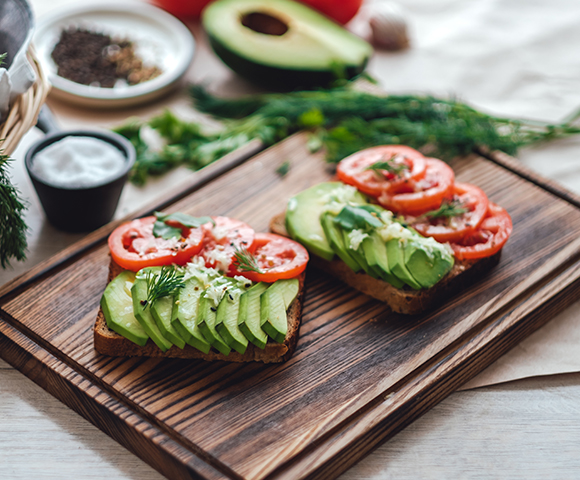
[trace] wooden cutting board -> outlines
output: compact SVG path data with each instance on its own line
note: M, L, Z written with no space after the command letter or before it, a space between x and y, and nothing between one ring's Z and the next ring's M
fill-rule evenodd
M166 476L172 478L333 478L463 384L574 300L580 289L580 204L575 196L521 169L515 160L497 155L493 161L474 154L453 164L458 180L476 183L511 213L515 227L498 266L435 311L412 318L393 314L382 304L359 293L311 267L307 272L304 312L297 351L287 363L276 365L216 363L165 359L109 358L95 353L92 342L92 328L107 278L109 260L105 237L110 228L102 229L0 292L0 356ZM246 221L258 231L266 231L270 218L284 209L288 197L314 184L332 178L332 171L319 154L308 153L305 135L300 133L259 154L164 209L199 215L226 215ZM291 166L285 177L275 171L286 160Z

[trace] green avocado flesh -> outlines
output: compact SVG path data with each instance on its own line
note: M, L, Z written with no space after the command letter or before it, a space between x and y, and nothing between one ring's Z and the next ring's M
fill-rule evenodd
M365 196L357 192L353 194L349 189L353 188L337 182L329 182L313 186L291 198L286 211L286 227L291 237L301 243L311 252L326 260L332 260L336 254L354 273L362 270L372 277L384 280L397 288L402 288L406 285L416 290L432 287L446 275L453 266L453 257L444 246L429 238L424 238L416 232L395 220L391 214L378 205L370 204Z
M292 303L298 292L298 280L279 280L268 288L260 297L260 307L261 327L273 340L282 344L286 336L288 327L286 311L288 306Z
M291 0L216 0L203 11L202 22L212 47L217 55L234 71L251 81L271 87L291 88L325 86L338 78L352 78L363 71L373 51L368 43L309 7Z
M252 286L249 280L226 277L210 269L185 279L182 287L172 294L157 299L152 306L147 303L147 272L159 272L161 267L150 267L137 273L124 271L107 286L100 301L107 324L112 330L143 347L150 337L163 352L173 345L183 349L186 343L206 354L213 348L227 356L233 350L243 355L250 342L263 350L269 340L280 343L284 342L287 330L287 310L298 294L299 284L297 279L279 280L271 284L259 283ZM218 288L224 287L224 293L220 300L209 292L213 280ZM264 296L269 297L262 302Z
M227 355L230 353L231 349L224 340L216 329L217 308L213 307L212 302L203 296L200 302L197 322L203 335L208 342L222 354Z
M452 267L454 262L451 254L439 248L429 249L422 246L418 246L413 242L409 242L405 247L405 263L409 272L423 288L430 288L443 278Z
M268 337L261 327L260 316L260 296L268 288L268 284L261 282L252 287L240 297L240 304L238 322L238 327L247 339L259 348L264 349L266 345Z
M336 215L349 200L361 204L367 203L365 197L351 187L346 186L340 182L326 182L314 186L301 192L289 200L286 212L286 227L291 237L306 247L311 253L329 261L334 258L335 253L328 240L321 222L321 216L331 208Z
M241 293L238 288L225 294L217 309L216 318L216 329L221 336L230 347L242 355L244 353L248 345L248 340L239 328L238 324L240 297Z
M163 335L166 338L181 349L183 349L185 345L185 341L181 336L172 323L172 315L174 303L174 300L172 296L168 296L158 299L151 307L151 313L160 331Z
M107 325L110 329L141 346L145 345L149 337L135 317L133 313L133 306L131 294L131 289L135 280L135 274L130 271L124 271L109 283L104 292L101 301L101 306Z
M151 313L151 310L146 302L147 296L147 287L146 280L142 278L136 278L135 282L131 288L131 292L133 304L133 309L135 317L152 340L162 351L166 351L172 346L172 342L165 338L159 329Z
M179 290L174 307L175 311L172 322L175 328L189 345L205 353L209 353L211 347L210 343L206 341L197 324L198 313L198 309L203 289L202 283L196 278L190 278L185 282L185 286Z

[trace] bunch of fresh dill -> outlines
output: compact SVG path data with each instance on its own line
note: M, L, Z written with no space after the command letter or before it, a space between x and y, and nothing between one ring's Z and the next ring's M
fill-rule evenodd
M8 166L11 159L0 150L0 267L4 269L10 265L11 258L20 261L26 259L27 241L26 236L27 226L23 218L23 214L26 209L26 204L20 197L19 191L12 184L8 172ZM0 66L6 58L7 53L0 54Z
M580 114L576 113L561 124L553 124L495 117L481 112L457 100L415 95L378 95L355 89L351 83L334 88L309 91L255 95L235 99L215 97L200 85L191 86L190 92L196 108L221 120L223 127L219 132L206 132L200 124L184 122L168 111L145 123L132 122L115 130L131 140L137 149L138 157L131 179L134 183L143 184L149 175L162 173L179 164L185 164L195 169L201 168L255 138L259 138L267 147L297 131L308 128L311 132L309 147L313 152L324 147L328 162L337 162L354 152L372 146L384 144L404 144L445 160L470 153L480 146L514 155L522 147L543 141L580 133L580 128L572 124ZM161 150L152 150L142 138L143 126L154 129L166 143Z
M302 91L285 94L266 94L231 100L215 97L199 86L191 87L191 94L198 110L220 118L237 119L234 124L238 127L248 124L261 126L253 133L267 143L273 138L277 141L288 134L304 128L312 128L315 136L312 145L325 146L328 161L336 162L357 151L370 146L385 144L403 144L419 149L426 149L430 155L447 160L459 155L471 153L477 146L485 146L492 150L501 150L511 155L516 154L519 148L543 141L580 133L580 127L572 125L580 113L576 113L560 124L553 124L496 117L481 112L457 100L415 95L377 95L359 90L348 85L330 90Z
M11 160L7 155L0 154L0 267L4 269L8 267L12 258L20 262L26 258L27 241L26 236L27 227L23 217L26 206L25 202L20 198L18 190L12 185L8 172L8 165Z

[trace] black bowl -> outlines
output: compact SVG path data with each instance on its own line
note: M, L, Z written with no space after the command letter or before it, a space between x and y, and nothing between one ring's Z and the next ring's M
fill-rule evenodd
M46 136L31 147L26 154L25 165L45 213L50 223L60 230L71 232L89 232L106 224L113 218L122 191L130 170L134 164L136 155L133 145L125 138L120 135L110 132L82 131L57 132ZM68 136L81 136L92 137L106 142L112 145L122 153L126 160L125 168L116 177L90 187L67 187L53 185L38 177L31 168L37 153L52 144Z

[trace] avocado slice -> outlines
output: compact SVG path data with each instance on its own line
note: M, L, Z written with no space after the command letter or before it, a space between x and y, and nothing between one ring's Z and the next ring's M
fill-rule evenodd
M221 353L224 355L229 355L231 349L225 342L215 328L217 308L213 307L213 302L202 295L199 305L198 314L198 318L196 321L205 339L209 343Z
M303 191L291 198L288 202L286 212L286 227L291 237L303 245L312 253L328 261L332 260L335 254L327 238L321 223L321 215L329 210L337 214L347 203L362 204L367 204L367 198L353 187L345 185L341 182L326 182L318 184Z
M286 311L298 293L299 289L299 283L297 279L291 279L287 280L278 280L260 295L260 320L262 329L277 343L283 343L287 333L287 316Z
M123 271L108 284L101 299L101 306L108 327L112 330L140 346L145 346L149 337L134 315L131 293L131 288L135 281L135 273L131 271Z
M377 232L371 232L368 237L363 240L361 246L370 269L374 271L378 278L380 278L386 281L396 288L402 288L405 284L392 274L390 270L387 254L387 248L385 243Z
M138 321L145 331L157 346L163 351L168 350L173 344L163 336L152 316L150 307L147 303L147 284L145 278L139 278L138 274L134 283L131 289L134 316Z
M202 22L214 52L233 70L250 81L272 88L292 89L325 86L340 77L349 79L363 72L373 51L372 47L366 42L311 8L300 3L287 0L219 0L210 4L203 12Z
M179 334L171 322L174 303L174 296L166 296L161 298L160 298L151 305L151 313L159 329L165 338L166 338L181 349L183 349L185 345L185 341Z
M261 327L260 316L260 295L270 286L266 283L260 282L253 286L240 297L240 303L238 321L238 326L241 331L248 340L260 349L264 349L267 343L268 337Z
M347 231L337 226L342 232L344 245L347 252L360 266L367 274L375 278L378 278L378 276L373 269L371 269L362 251L362 241L357 250L351 248L351 243L350 232Z
M241 290L236 288L230 288L226 293L218 305L216 316L216 330L228 345L240 354L244 354L248 345L248 340L241 331L238 326L239 309Z
M408 270L405 263L404 252L404 242L406 241L395 238L386 241L387 252L387 256L389 264L389 268L392 274L415 290L421 289L422 287L414 278Z
M411 241L405 246L404 253L405 263L408 270L416 281L424 288L430 288L443 278L453 266L454 262L453 256L441 245L434 242L417 242Z
M332 249L342 261L343 261L355 272L361 271L361 267L351 254L347 250L345 245L341 228L333 221L334 215L328 212L322 214L320 221L326 237Z
M199 303L204 289L200 280L196 278L190 278L184 282L185 286L178 293L172 316L172 323L174 327L188 344L204 353L209 353L211 347L210 343L206 340L197 324Z

